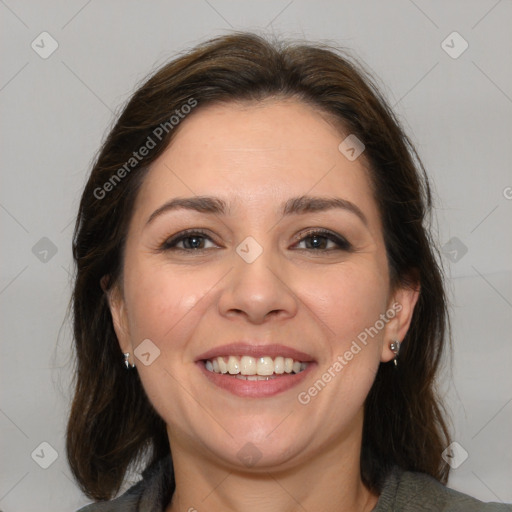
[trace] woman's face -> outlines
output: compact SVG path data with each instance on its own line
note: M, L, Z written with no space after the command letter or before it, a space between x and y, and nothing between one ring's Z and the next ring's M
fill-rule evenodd
M150 401L167 424L173 452L183 450L227 466L289 467L330 449L334 453L345 444L359 446L363 405L381 361L391 360L390 341L404 338L417 294L402 289L392 293L380 219L363 160L365 154L354 160L350 150L344 154L337 148L349 133L341 134L321 113L298 101L267 101L262 103L218 105L202 108L183 121L171 145L151 167L137 198L126 244L122 286L110 295L111 309L122 352L130 352Z

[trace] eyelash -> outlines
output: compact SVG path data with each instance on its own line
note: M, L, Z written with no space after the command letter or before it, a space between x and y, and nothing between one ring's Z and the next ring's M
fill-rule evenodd
M326 229L312 229L296 237L295 236L296 244L305 241L306 239L315 237L324 238L333 242L338 246L337 248L323 249L298 249L316 252L330 252L334 250L341 250L349 252L353 250L352 245L344 238ZM177 244L189 238L199 237L213 241L209 235L204 231L200 229L190 229L182 232L166 240L161 245L161 251L168 251L172 250L190 252L200 252L208 250L203 248L197 249L193 249L176 247Z
M335 243L339 247L332 249L302 249L305 250L311 250L317 252L329 252L335 250L341 250L349 252L353 249L352 245L343 237L325 229L311 229L300 235L295 238L298 243L303 241L309 238L317 237L324 238L331 241Z

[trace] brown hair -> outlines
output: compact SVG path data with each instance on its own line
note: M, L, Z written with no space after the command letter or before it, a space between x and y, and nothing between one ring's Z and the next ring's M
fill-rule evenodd
M381 216L392 287L422 285L408 333L403 341L397 370L391 363L381 364L365 404L361 465L362 480L370 489L378 491L389 469L395 464L405 469L426 473L446 484L449 469L440 456L449 439L443 409L435 391L435 379L450 329L441 270L427 224L432 195L423 165L396 118L368 74L345 53L323 45L270 42L254 34L236 33L207 41L161 68L135 92L102 146L82 196L75 228L73 247L76 270L73 304L76 357L75 392L67 429L67 457L73 473L86 495L97 500L109 499L119 491L128 469L144 461L148 465L170 454L166 426L148 400L136 371L125 371L106 297L99 280L108 275L108 289L118 281L122 272L124 243L137 191L151 163L164 151L176 131L170 116L177 116L187 104L198 108L211 103L265 99L272 97L295 98L309 103L339 120L348 133L355 134L365 145L365 155ZM147 144L149 137L156 146L133 162L133 152Z

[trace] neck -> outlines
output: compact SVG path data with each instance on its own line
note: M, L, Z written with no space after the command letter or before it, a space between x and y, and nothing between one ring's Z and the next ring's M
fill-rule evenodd
M206 510L210 512L290 512L310 510L321 510L325 512L370 512L378 501L378 496L370 492L363 484L360 474L361 430L341 440L325 449L322 453L315 453L303 463L298 463L285 469L273 468L261 469L257 472L253 470L245 470L221 464L215 459L205 458L204 453L198 454L190 450L182 451L179 447L171 445L176 483L176 490L166 512L190 512Z

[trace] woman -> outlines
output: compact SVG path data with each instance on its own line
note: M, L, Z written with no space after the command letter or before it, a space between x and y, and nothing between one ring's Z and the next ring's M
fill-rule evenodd
M199 46L163 67L134 94L104 144L83 194L75 231L74 252L77 269L74 297L74 328L77 356L76 389L67 431L69 465L84 492L97 502L83 511L267 511L512 510L508 505L486 504L446 488L449 468L443 455L450 442L443 410L433 385L445 346L448 323L442 278L426 225L431 200L427 178L410 142L368 76L355 63L324 46L273 44L255 35L241 33L218 38ZM115 500L128 470L143 470L143 479Z

